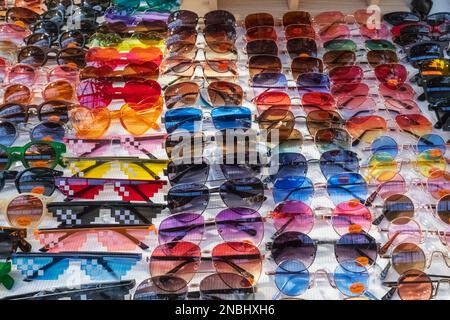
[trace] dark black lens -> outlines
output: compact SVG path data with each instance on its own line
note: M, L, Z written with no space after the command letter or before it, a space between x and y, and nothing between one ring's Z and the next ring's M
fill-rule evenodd
M420 43L415 45L411 47L409 51L408 58L412 65L417 68L424 61L432 59L439 59L443 57L443 51L441 46L438 43L428 42L426 43Z
M62 33L59 39L59 45L61 48L65 48L69 46L72 46L83 47L85 43L85 39L83 35L80 31L72 30L73 31L69 31Z
M0 258L3 259L9 259L13 250L13 246L11 237L10 232L6 231L0 231Z
M262 182L257 178L246 178L242 179L229 180L223 183L220 187L220 194L223 201L229 208L248 208L258 210L261 206L264 200L264 186Z
M408 25L400 29L400 34L404 34L413 33L418 34L416 33L425 34L429 34L431 31L429 26L428 25L418 24L416 25Z
M11 146L15 140L18 134L18 133L14 124L8 121L0 120L0 144L4 145L5 146Z
M68 103L63 101L59 101L51 100L53 101L48 101L42 104L38 110L38 116L39 120L44 121L48 120L51 121L56 121L66 123L68 120Z
M418 22L420 21L420 17L417 15L413 13L407 12L392 12L384 15L383 18L386 22L394 26L400 25L402 24Z
M52 41L54 41L58 38L59 34L59 29L58 25L54 22L49 20L44 20L37 23L36 23L34 27L33 32L38 33L45 33L50 36Z
M186 299L188 287L186 281L183 279L175 276L169 275L165 275L161 276L158 276L147 279L137 286L136 290L133 297L133 300L182 300Z
M20 173L16 180L16 186L19 193L33 193L42 194L46 196L50 196L54 192L55 188L55 181L53 173L53 170L46 168L30 168Z
M428 16L426 21L427 21L428 24L432 26L436 26L444 24L450 24L450 12L440 12Z
M255 40L247 43L246 50L248 55L255 54L257 54L278 55L278 47L275 41L271 40Z
M13 104L7 104L3 105L0 109L0 118L15 123L15 124L24 123L26 119L26 114L25 109L22 105L11 103Z
M317 248L313 240L307 235L300 232L293 231L289 231L281 234L275 238L271 246L271 251L272 257L277 264L279 264L283 261L289 259L297 259L302 262L307 269L312 264L315 258L316 254Z
M35 140L36 141L40 140L51 141L63 142L65 134L65 130L62 124L58 122L48 121L44 121L35 126L30 133L31 140Z
M86 63L85 60L86 50L79 48L65 48L60 51L57 56L57 62L59 65L72 64L73 64L79 68L80 68L84 67Z
M398 37L393 38L393 42L401 46L408 46L413 44L422 42L431 41L432 39L431 37L426 34L418 33L405 33L407 34L402 34Z
M168 178L171 185L174 185L182 183L193 183L204 184L207 180L209 172L209 165L202 159L201 163L195 162L195 159L187 159L185 160L178 160L174 162L172 161L168 164L167 169ZM193 160L193 162L190 161Z
M41 66L45 64L47 60L47 56L45 52L42 48L35 46L26 46L19 51L18 58L18 62L21 63L28 64L37 67Z
M45 33L44 33L38 32L40 33L34 33L27 38L26 43L28 45L32 45L40 47L50 47L52 42L51 38Z
M167 202L169 210L173 213L189 212L190 213L203 213L207 206L208 206L210 194L209 195L209 190L205 185L199 184L181 184L171 188L167 195Z
M434 104L438 103L444 105L442 106L447 106L446 110L448 110L448 104L450 93L450 76L441 76L428 79L425 83L425 90L426 97L428 102Z
M64 24L64 15L63 11L56 9L52 9L45 12L44 13L41 18L41 20L46 20L50 21L54 23L60 27Z
M337 149L324 152L320 159L320 168L323 174L326 178L341 173L349 172L353 172L357 173L359 169L359 160L358 156L355 152L348 150Z
M294 38L288 40L286 46L287 46L287 50L291 58L293 58L301 56L305 56L317 57L317 47L316 43L313 39L307 38Z
M83 0L83 6L94 10L100 13L103 13L110 5L110 1L108 0Z
M196 27L197 25L198 19L198 15L194 12L187 10L179 10L170 14L170 15L167 22L170 30L179 29L177 28L185 26L188 27Z
M207 13L204 17L204 25L223 24L234 25L236 24L236 20L234 16L230 12L223 10L215 10Z
M72 0L45 0L44 2L48 10L49 9L56 9L63 10L72 4Z

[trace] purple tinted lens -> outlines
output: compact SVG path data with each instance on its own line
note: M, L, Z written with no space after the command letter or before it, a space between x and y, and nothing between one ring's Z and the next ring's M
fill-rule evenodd
M272 257L277 264L280 264L282 261L290 259L297 259L302 262L307 269L312 264L315 258L316 253L317 249L316 245L312 239L307 235L303 233L291 231L283 233L276 238L275 239L272 244L271 251Z
M250 242L256 246L260 244L264 236L264 224L260 215L257 211L246 208L234 208L230 209L226 209L217 214L215 219L218 231L224 241L241 242L245 241Z
M173 185L184 183L195 183L204 184L207 180L209 172L209 165L203 161L199 164L195 163L182 163L178 164L172 161L167 165L167 175L170 183Z
M159 227L158 234L159 243L163 244L171 242L188 241L193 243L198 244L202 241L204 233L205 226L205 222L203 216L199 214L193 213L180 213L168 217L161 222Z
M374 238L364 232L358 232L354 233L348 233L342 236L337 242L334 247L335 251L336 258L340 265L345 268L345 261L357 261L364 266L369 265L373 265L376 261L377 257L378 247L376 242Z
M279 233L291 231L298 231L306 234L310 232L314 224L314 215L311 208L306 204L300 201L291 200L279 203L271 214L275 227Z
M326 74L318 73L305 73L298 76L297 83L298 90L300 94L304 94L310 92L329 92L331 87L331 83L329 78Z
M220 187L220 195L222 199L227 206L231 208L241 207L255 209L253 210L258 210L261 206L264 200L264 186L262 182L257 178L246 178L242 179L229 180L223 183Z
M190 212L197 213L201 213L205 210L208 205L209 201L209 189L205 185L197 184L180 184L170 189L167 195L167 202L169 210L173 213Z
M255 97L256 97L263 93L266 93L272 90L278 91L282 91L287 89L288 85L287 79L285 75L280 73L261 73L256 75L252 79L252 84Z

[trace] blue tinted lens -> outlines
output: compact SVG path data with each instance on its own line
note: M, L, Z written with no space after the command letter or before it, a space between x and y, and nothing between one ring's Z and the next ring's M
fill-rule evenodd
M96 259L82 259L81 266L81 270L85 271L91 280L120 280L135 265L139 259L138 260L131 258L119 257L108 256L104 257L100 257Z
M417 146L419 153L421 153L428 150L438 149L439 150L444 154L446 153L446 144L443 138L440 136L436 134L428 134L419 138L417 145Z
M337 149L335 150L331 150L323 153L320 159L320 168L324 176L328 179L330 176L341 173L358 172L359 168L359 162L358 155L354 152L347 150Z
M6 121L1 121L0 124L0 144L4 145L5 146L11 146L15 140L17 135L17 131L15 126L11 123Z
M211 115L214 125L218 130L229 129L247 128L251 128L252 121L251 114L251 110L245 107L218 107L211 110Z
M280 178L275 181L272 191L275 203L278 203L287 200L295 200L303 202L309 204L314 194L314 187L312 182L309 178L302 176L292 176L290 177Z
M369 283L369 275L365 267L354 261L346 261L339 265L336 269L334 275L334 280L337 287L344 295L352 297L360 296L367 290Z
M278 160L271 161L270 166L271 173L275 173L270 177L273 181L278 178L283 178L291 176L306 176L308 168L308 164L305 158L302 154L298 153L278 153Z
M396 142L393 138L386 136L380 136L372 142L370 149L373 154L384 152L389 154L390 155L394 158L397 156L398 152L398 146Z
M281 262L276 271L275 279L275 283L278 289L284 294L288 296L297 296L302 294L308 289L309 285L309 273L307 269L301 261L297 260L286 260Z
M299 93L302 94L309 92L329 92L331 87L330 79L326 74L318 73L305 73L298 76L297 85Z
M52 141L63 142L63 140L65 135L65 131L63 125L57 122L46 121L41 123L34 127L30 134L32 140L41 140Z
M24 257L14 257L14 255L12 260L14 265L16 265L17 270L21 272L25 279L32 280L57 280L65 271L69 266L69 259L62 259L58 260L52 257L32 257L28 256Z
M196 128L196 122L202 121L202 112L200 109L192 108L178 108L169 110L165 113L164 117L166 132L171 133L177 130L186 130L190 132L194 132Z
M331 199L335 205L340 203L345 202L356 199L363 203L367 197L368 189L367 183L361 175L356 173L342 173L330 177L327 182L327 191Z
M286 77L284 74L278 73L262 73L255 75L252 79L252 83L254 87L280 88L285 88L288 86L288 82Z

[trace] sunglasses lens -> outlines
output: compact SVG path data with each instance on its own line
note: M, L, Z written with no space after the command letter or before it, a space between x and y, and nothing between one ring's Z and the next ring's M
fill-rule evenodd
M29 104L33 96L33 95L29 87L23 85L17 84L12 84L14 85L10 85L5 89L4 94L4 103L8 103Z
M341 237L334 246L336 258L340 265L345 269L346 267L346 262L351 261L355 261L362 266L366 267L367 266L374 265L376 261L378 253L378 247L376 242L374 238L364 232L355 232L351 233L347 233L342 236ZM353 271L352 269L347 271Z
M358 155L354 152L347 150L335 149L337 150L331 150L323 153L320 159L320 168L323 175L327 178L336 174L348 172L358 172L359 168L359 162Z
M391 241L393 245L397 245L401 243L413 243L418 244L423 242L424 238L420 225L414 220L408 217L400 217L393 220L389 226L388 237Z
M218 274L213 274L206 277L201 281L199 288L202 300L253 300L255 297L255 289L252 285L252 282L240 275L232 273L216 273Z
M174 109L168 110L165 114L165 126L168 133L171 133L177 130L185 130L191 132L193 132L198 124L198 122L202 120L202 112L200 109L192 108L180 108L178 109Z
M281 73L282 67L281 61L279 57L270 55L257 55L249 57L249 69L250 77L254 78L254 76L262 73L277 74ZM278 83L272 80L276 80L279 78L274 78L274 76L270 74L269 79L273 84ZM269 81L265 81L266 84ZM258 81L261 82L263 81Z
M318 110L336 110L336 103L333 96L331 94L323 92L312 92L303 94L302 98L301 103L303 109L307 114L313 111Z
M354 297L361 296L367 289L369 285L369 275L365 267L361 265L358 261L348 260L350 261L343 261L336 269L334 275L334 280L337 288L346 296L350 297Z
M368 166L368 177L373 178L380 182L383 181L389 181L396 176L400 169L397 161L388 153L380 152L375 154L369 159Z
M44 211L44 205L42 201L37 197L32 195L21 195L14 198L9 204L6 210L6 215L9 222L12 226L19 228L35 228L39 223L43 215Z
M34 68L31 66L20 64L21 65L16 65L10 69L8 76L9 83L12 84L20 84L28 86L30 86L34 85L37 76Z
M215 220L218 232L225 242L232 241L250 243L254 244L256 246L260 244L264 236L264 224L260 214L256 211L251 209L239 207L236 207L231 209L225 209L217 214Z
M183 184L172 187L168 192L167 197L168 206L172 214L173 213L188 212L197 213L201 213L205 210L208 205L209 201L209 192L208 188L204 185L196 184Z
M317 248L313 240L307 235L300 232L293 231L289 232L285 232L281 234L275 238L272 244L271 251L272 257L278 265L286 260L295 259L302 263L305 267L305 269L309 268L313 262L316 254Z
M142 135L155 125L162 112L162 104L155 105L154 106L152 102L148 103L141 103L133 104L131 103L123 105L121 109L121 122L124 129L125 129L134 136L138 136Z
M174 242L160 245L153 250L150 260L149 267L150 273L153 277L158 276L174 275L184 280L184 283L189 283L200 266L201 252L199 247L194 243L182 241L184 242ZM185 287L173 287L174 291L179 290ZM176 284L182 285L181 281Z
M346 130L337 128L327 128L323 129L319 129L316 133L315 137L315 141L318 147L321 152L325 152L334 150L339 149L349 149L351 146L352 140L349 134Z
M271 14L267 13L254 13L256 14L251 14L246 16L245 21L245 28L248 29L253 27L264 26L274 26L275 22L273 17Z
M252 178L261 175L262 166L260 162L252 163L246 160L245 163L231 164L224 164L220 165L221 170L224 176L228 180L235 180ZM237 163L235 158L233 163Z
M79 48L75 48L67 47L69 48L62 49L57 56L56 60L59 66L60 65L73 65L79 68L83 68L86 64L85 55L86 57L86 51L83 49Z
M367 40L365 41L365 45L366 49L371 50L391 50L395 52L396 50L396 46L391 42L387 40L384 40L380 39L378 40Z
M51 100L57 100L70 101L73 99L74 93L74 89L72 85L72 84L65 80L58 80L48 84L45 88L42 93L44 100L48 101Z
M447 171L437 171L439 172L435 172L428 178L427 185L427 189L430 194L436 199L440 199L440 198L449 194L450 194L450 173Z
M249 43L255 40L272 40L276 41L277 39L277 34L274 28L270 26L268 27L262 26L257 27L251 28L246 31L246 39L248 43ZM248 50L247 48L247 52L248 54Z
M409 114L407 115L400 115L396 116L395 120L401 129L416 136L423 136L432 132L432 123L424 116L420 114Z
M225 24L230 25L234 25L236 24L236 20L234 16L230 12L223 10L215 10L207 13L204 17L204 24L207 25Z
M77 31L67 31L69 32L65 32L60 36L59 43L61 48L74 47L72 46L83 47L85 42L85 41L84 37L82 33Z
M321 29L320 29L318 33L321 39L325 42L341 38L349 38L350 36L350 30L348 26L343 24L338 24L334 25L330 25L326 26Z
M50 196L55 189L55 179L52 171L45 168L32 168L23 172L20 176L18 183L18 189L19 193L31 193L42 194L46 196Z
M428 150L421 153L417 157L416 166L419 173L426 177L430 177L437 172L440 172L445 170L447 166L447 162L441 151L437 149L431 149L433 150Z
M234 42L235 43L237 35L234 26L223 24L219 25L209 25L205 27L203 31L204 33L205 40L209 48L215 52L220 53L227 53L235 50Z
M320 129L338 127L342 127L345 122L340 116L337 112L328 110L317 110L309 112L306 119L306 123L308 130L312 136L315 136Z
M15 140L17 136L18 133L14 124L6 121L0 121L0 144L6 146L11 146Z
M24 157L23 161L30 167L40 167L53 168L57 165L56 153L55 149L49 144L37 142L33 144L27 149L26 149L24 153Z
M54 22L49 20L45 20L37 23L34 28L34 32L48 34L51 38L52 41L56 40L59 34L59 29L58 25Z
M100 137L108 130L111 120L109 111L105 108L93 109L93 110L83 107L78 107L70 111L71 124L74 128L76 132L77 137L90 138L96 138Z
M324 68L322 60L312 57L295 57L292 62L291 67L294 79L297 79L300 74L313 72L316 73L322 73Z
M52 141L63 142L65 134L65 129L60 123L56 122L46 121L47 122L42 122L37 125L33 129L30 134L32 140L37 140Z
M179 213L168 217L161 222L158 231L158 238L160 244L166 244L172 242L188 241L196 244L200 244L204 236L205 226L205 221L202 215L198 214L190 213Z
M431 42L429 43L421 43L414 46L410 48L408 58L412 65L417 68L424 61L432 59L439 59L443 57L442 49L440 44Z
M318 51L316 43L314 39L306 38L292 38L287 41L286 47L289 54L291 58L302 56L316 57L317 55L317 51Z
M406 196L401 194L395 194L385 199L383 210L383 214L387 219L387 220L392 222L394 219L407 217L410 218L414 217L415 210L413 202Z
M327 182L327 191L332 201L336 205L342 202L351 201L358 201L364 203L367 196L368 191L368 187L366 182L360 174L356 173L340 173L342 174L337 174L330 177Z
M202 184L206 183L208 177L209 171L209 166L203 159L201 163L189 163L189 161L186 163L180 162L182 163L174 162L170 162L167 167L167 173L169 182L173 185L185 183L197 183Z
M382 117L378 116L357 116L353 117L346 122L346 127L351 136L356 140L353 143L361 141L370 144L378 137L384 134L387 130L387 124L386 120Z
M2 147L2 145L0 145L0 170L6 170L10 161L9 155L7 151L6 150L6 146Z
M278 47L275 41L273 40L259 39L261 40L255 40L248 42L247 43L246 47L246 51L248 55L257 55L261 54L272 55L277 55L278 53Z
M68 122L68 104L60 101L48 101L42 104L38 115L40 120L45 121L56 121L66 123Z
M426 264L426 258L424 253L422 249L413 243L401 243L393 250L391 259L393 268L398 272L396 273L402 274L409 270L419 270L424 271Z
M278 289L284 294L288 296L297 296L302 294L308 289L310 284L309 279L309 274L308 270L302 262L298 260L293 260L285 260L280 263L276 270L275 283Z
M299 24L293 24L288 26L287 26L284 31L285 36L286 40L288 40L296 38L305 38L316 39L316 34L314 29L311 25Z
M278 178L283 178L295 175L306 176L308 169L308 164L306 158L302 154L298 153L287 153L283 152L275 155L273 155L277 157L276 160L272 158L270 164L270 172L274 172L272 173L271 178L273 181Z
M430 300L432 296L433 292L433 285L430 278L426 274L421 271L417 270L409 270L402 274L398 281L398 294L402 300Z
M36 22L39 18L39 15L33 11L27 8L19 7L14 7L7 11L6 18L6 22L10 21L14 23L19 22L21 22L27 25L31 25Z
M18 58L17 58L19 63L27 64L36 67L37 67L41 66L46 63L47 57L44 51L40 47L34 46L28 46L19 51Z
M312 230L314 223L314 214L312 210L309 206L302 202L298 201L284 201L286 202L279 203L274 210L270 215L273 220L274 225L276 229L283 232L294 231L298 231L307 234Z
M311 25L312 21L312 19L310 13L305 11L291 11L284 14L282 19L282 23L284 27L286 27L292 25L304 24L305 25Z
M351 66L355 64L356 59L356 55L353 51L343 50L335 50L337 51L332 51L326 52L323 56L323 61L326 66L330 69L335 68L333 67Z
M394 26L400 25L402 24L418 22L420 21L420 17L417 15L413 13L407 12L391 12L393 13L388 13L383 16L384 21Z
M274 135L277 135L279 141L284 141L289 139L294 128L295 120L293 113L286 108L274 107L275 108L270 108L265 111L259 116L258 121L260 129L267 131L268 135L268 140L273 141L275 137Z
M191 26L195 27L197 24L198 19L198 15L194 12L187 10L178 10L176 11L171 13L167 21L169 29L173 29L180 26Z
M392 138L388 136L383 136L379 137L373 141L370 148L372 153L375 154L381 153L385 153L389 154L392 158L396 157L398 153L398 146L395 140Z
M331 40L324 43L324 49L327 51L334 51L338 50L351 51L355 52L357 50L357 46L355 42L351 40L345 39L338 39L334 40Z
M239 85L232 83L224 81L216 81L211 83L210 83L207 90L209 99L213 106L237 106L242 104L243 96L244 95L243 90Z
M440 135L434 134L427 134L422 136L421 136L418 141L417 146L419 152L423 152L429 150L437 149L441 151L444 155L446 151L446 144L444 140Z
M136 290L133 296L133 300L185 300L186 298L188 287L186 281L181 278L170 276L160 276L151 278L145 280L137 286Z
M339 235L343 235L349 233L358 232L361 230L365 232L369 232L372 224L372 215L368 208L360 203L359 202L350 200L350 201L340 203L336 207L333 212L331 219L332 225L335 230Z
M437 205L436 210L438 216L445 224L449 225L450 223L450 195L448 194L446 195L440 199Z
M330 79L334 85L345 84L356 84L361 82L364 76L364 73L361 67L357 66L345 66L343 67L337 67L330 70L329 75Z
M185 106L194 105L198 99L199 93L199 87L196 83L188 82L185 82L177 84L168 87L165 91L164 96L167 109L170 109Z
M372 50L367 53L367 59L369 63L372 67L375 67L382 64L396 63L398 62L398 58L396 52L391 50Z
M220 194L222 199L227 206L231 208L236 208L240 207L249 208L256 210L260 208L264 199L264 187L262 183L259 179L255 178L244 178L242 179L230 180L223 183L220 187Z
M300 201L306 203L310 203L314 194L314 187L312 182L309 178L302 176L292 176L290 177L280 178L275 181L272 191L275 203L282 202L288 200L293 200Z
M252 121L251 110L245 107L216 107L211 112L211 117L213 121L214 125L217 130L242 128L246 129L251 128Z

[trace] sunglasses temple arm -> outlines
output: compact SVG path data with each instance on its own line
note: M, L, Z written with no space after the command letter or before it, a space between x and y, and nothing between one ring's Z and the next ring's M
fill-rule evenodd
M30 252L32 248L32 246L24 237L18 236L18 245L20 249L24 252Z
M254 280L254 276L253 275L242 268L229 259L225 259L221 257L217 259L220 260L226 263L240 274L246 278L248 279Z
M383 300L391 300L395 293L396 293L397 289L397 287L393 287L380 299ZM398 284L394 283L392 283L396 286ZM383 284L385 284L384 282Z
M117 274L114 270L110 268L106 261L102 258L98 259L98 262L112 275L116 278L120 280L121 276Z
M378 127L376 128L372 128L364 130L362 134L355 138L356 139L352 142L352 146L354 147L359 145L362 140L363 137L371 131L382 129L385 129L382 127ZM397 131L394 129L388 129L391 131Z
M378 300L376 301L381 300L369 291L365 291L363 295L367 297L372 300Z
M373 201L375 200L379 192L380 188L380 185L375 191L370 194L370 195L366 200L364 204L367 208L368 207L372 206Z
M160 178L155 172L147 167L143 164L142 163L138 163L138 165L142 167L144 170L145 171L153 178L157 180Z
M390 271L391 265L391 261L389 261L385 268L381 271L380 275L380 279L382 280L386 279L389 269Z
M395 240L401 233L402 232L396 232L391 239L388 240L385 245L382 246L379 250L379 254L382 255L386 254L389 249Z
M149 248L146 244L140 241L135 237L131 235L127 232L122 232L124 233L119 233L122 235L138 246L143 250L145 250ZM155 230L154 228L153 230Z
M135 186L131 186L134 191L141 196L142 200L150 203L154 203L144 194L146 193L143 193L140 189Z
M372 222L373 225L377 226L384 220L385 216L383 214L381 215Z

